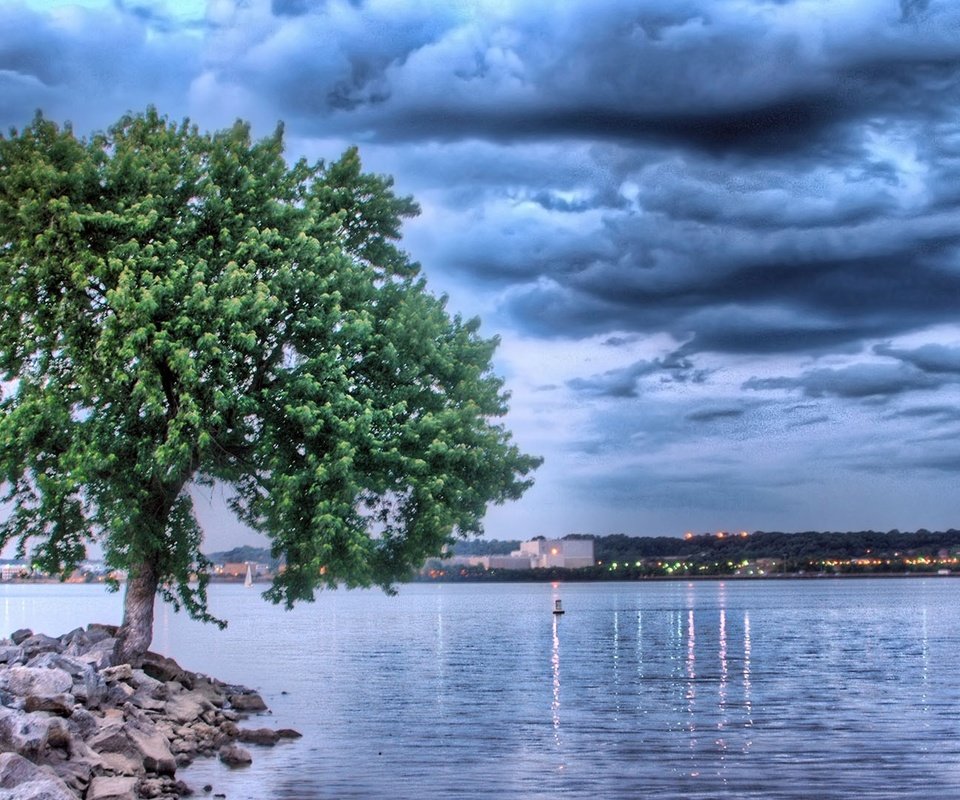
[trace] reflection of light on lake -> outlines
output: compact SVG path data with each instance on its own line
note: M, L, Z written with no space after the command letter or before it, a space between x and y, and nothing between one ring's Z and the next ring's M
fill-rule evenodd
M753 723L752 714L751 660L751 637L749 611L744 611L744 643L743 676L744 707L746 720L744 724L747 728L752 727ZM744 753L748 750L752 744L752 740L747 739L744 745Z
M552 640L552 653L551 657L553 698L551 706L555 745L560 746L560 666L558 624L558 616L554 615L553 619Z
M696 731L697 727L694 715L696 702L696 692L695 647L696 643L694 619L694 612L691 608L688 612L687 626L686 676L688 680L686 694L688 719L687 724L687 730L692 734ZM697 743L697 738L692 735L690 741L690 750L695 750Z

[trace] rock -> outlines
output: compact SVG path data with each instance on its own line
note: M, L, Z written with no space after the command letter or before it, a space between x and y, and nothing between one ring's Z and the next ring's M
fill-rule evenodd
M200 718L203 713L213 708L209 701L200 693L191 691L168 700L165 707L165 713L168 718L181 723L190 723Z
M16 645L10 644L0 645L0 663L9 664L14 664L22 660L24 656L22 648Z
M129 680L130 684L139 691L145 693L154 698L165 700L169 694L169 690L166 684L148 675L141 669L134 669Z
M191 676L172 658L168 658L153 652L149 651L145 654L141 668L146 674L162 682L173 681L180 683L188 689L192 689L193 683Z
M168 740L155 729L151 730L127 725L127 732L129 737L141 755L143 765L147 771L162 774L174 775L176 768L175 758L170 749Z
M18 753L31 760L38 760L48 746L52 730L54 741L58 743L60 735L58 731L62 721L42 714L27 713L7 708L0 708L0 750Z
M113 653L115 645L115 640L111 638L106 638L95 643L89 648L83 652L75 654L78 658L91 664L95 669L100 670L109 667L113 664Z
M142 776L145 772L142 763L139 759L132 758L119 753L103 753L99 756L103 764L104 769L117 775L128 776Z
M265 711L267 707L262 698L258 693L254 692L239 694L231 694L228 699L231 705L235 710L243 712L254 712Z
M49 771L32 763L18 754L9 752L0 754L0 789L14 791L4 791L1 796L13 800L76 800L77 796L57 777Z
M39 654L49 652L60 652L61 645L58 639L42 634L35 634L18 643L23 650L25 656L29 659Z
M104 668L99 671L103 678L108 684L112 684L118 681L131 681L133 677L133 668L128 664L123 664Z
M86 795L86 800L137 800L137 777L106 777L100 776L93 779ZM147 795L155 798L158 795Z
M279 738L284 739L295 739L302 738L302 734L296 730L287 728L277 729L277 734Z
M280 738L278 732L272 729L266 728L260 728L256 729L240 729L238 738L240 742L269 746L275 745Z
M16 666L0 671L0 688L24 698L29 695L54 695L71 691L73 683L72 677L62 669L39 668Z
M97 717L88 710L82 707L76 707L68 721L68 727L73 734L85 740L91 736L97 731L98 727Z
M105 638L116 638L119 631L119 626L100 623L89 623L86 628L88 636L93 640L96 636L101 635Z
M99 705L106 691L106 686L104 680L93 666L88 662L78 657L51 652L42 654L30 660L27 666L34 668L54 668L63 670L71 676L73 683L71 691L78 701L90 707L95 707Z
M218 754L220 761L228 766L233 767L246 766L252 763L252 757L248 751L236 744L229 744L221 747Z
M32 695L27 696L24 702L24 710L27 712L46 712L65 717L71 716L74 710L75 699L73 695L69 694L57 694L55 695L46 695L42 696Z
M33 631L25 628L13 632L10 637L11 641L16 645L20 645L24 641L33 635Z

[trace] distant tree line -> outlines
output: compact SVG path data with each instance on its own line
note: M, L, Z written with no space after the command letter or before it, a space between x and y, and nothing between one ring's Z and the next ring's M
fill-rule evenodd
M869 555L886 558L906 554L931 553L960 546L960 530L953 529L937 532L921 529L915 532L888 531L828 532L811 531L792 533L759 531L742 536L737 533L701 534L686 538L664 536L650 537L636 537L620 534L601 536L586 534L570 534L564 539L590 539L594 541L596 560L604 564L616 562L629 563L651 558L676 558L700 561L772 558L798 562L830 558L854 558ZM453 548L456 555L496 555L508 553L519 548L520 541L471 540L457 543Z

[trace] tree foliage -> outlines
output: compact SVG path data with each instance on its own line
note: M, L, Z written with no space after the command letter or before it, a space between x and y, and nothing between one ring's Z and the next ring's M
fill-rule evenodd
M269 138L253 142L246 123L212 134L171 122L151 108L85 140L39 115L27 128L0 139L0 285L4 294L0 341L3 394L0 406L0 465L10 512L0 531L49 571L72 569L91 540L100 543L111 566L131 570L150 565L168 599L207 619L202 538L187 489L192 484L223 483L233 488L232 509L245 523L271 537L273 555L287 562L267 596L278 603L309 599L321 585L390 586L454 537L480 531L486 506L520 497L538 460L519 452L501 422L508 400L490 362L498 341L478 335L478 322L450 316L397 243L402 220L418 211L412 200L394 195L390 178L363 173L356 149L332 163L284 162L282 126Z

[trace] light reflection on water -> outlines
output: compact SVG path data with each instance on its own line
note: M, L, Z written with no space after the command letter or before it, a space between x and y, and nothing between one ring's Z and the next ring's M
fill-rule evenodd
M330 592L288 614L239 586L213 586L213 611L232 620L224 633L159 609L154 648L174 656L185 666L260 688L274 714L252 724L298 727L304 739L271 749L254 747L254 766L232 773L214 761L202 761L180 774L197 789L208 782L232 800L253 799L509 797L808 798L916 798L960 796L960 688L955 678L960 655L960 580L915 579L607 584L411 585L393 599L374 592ZM1 586L0 608L5 633L24 626L56 634L89 620L117 622L120 600L96 587ZM561 598L567 614L552 615L553 600Z

